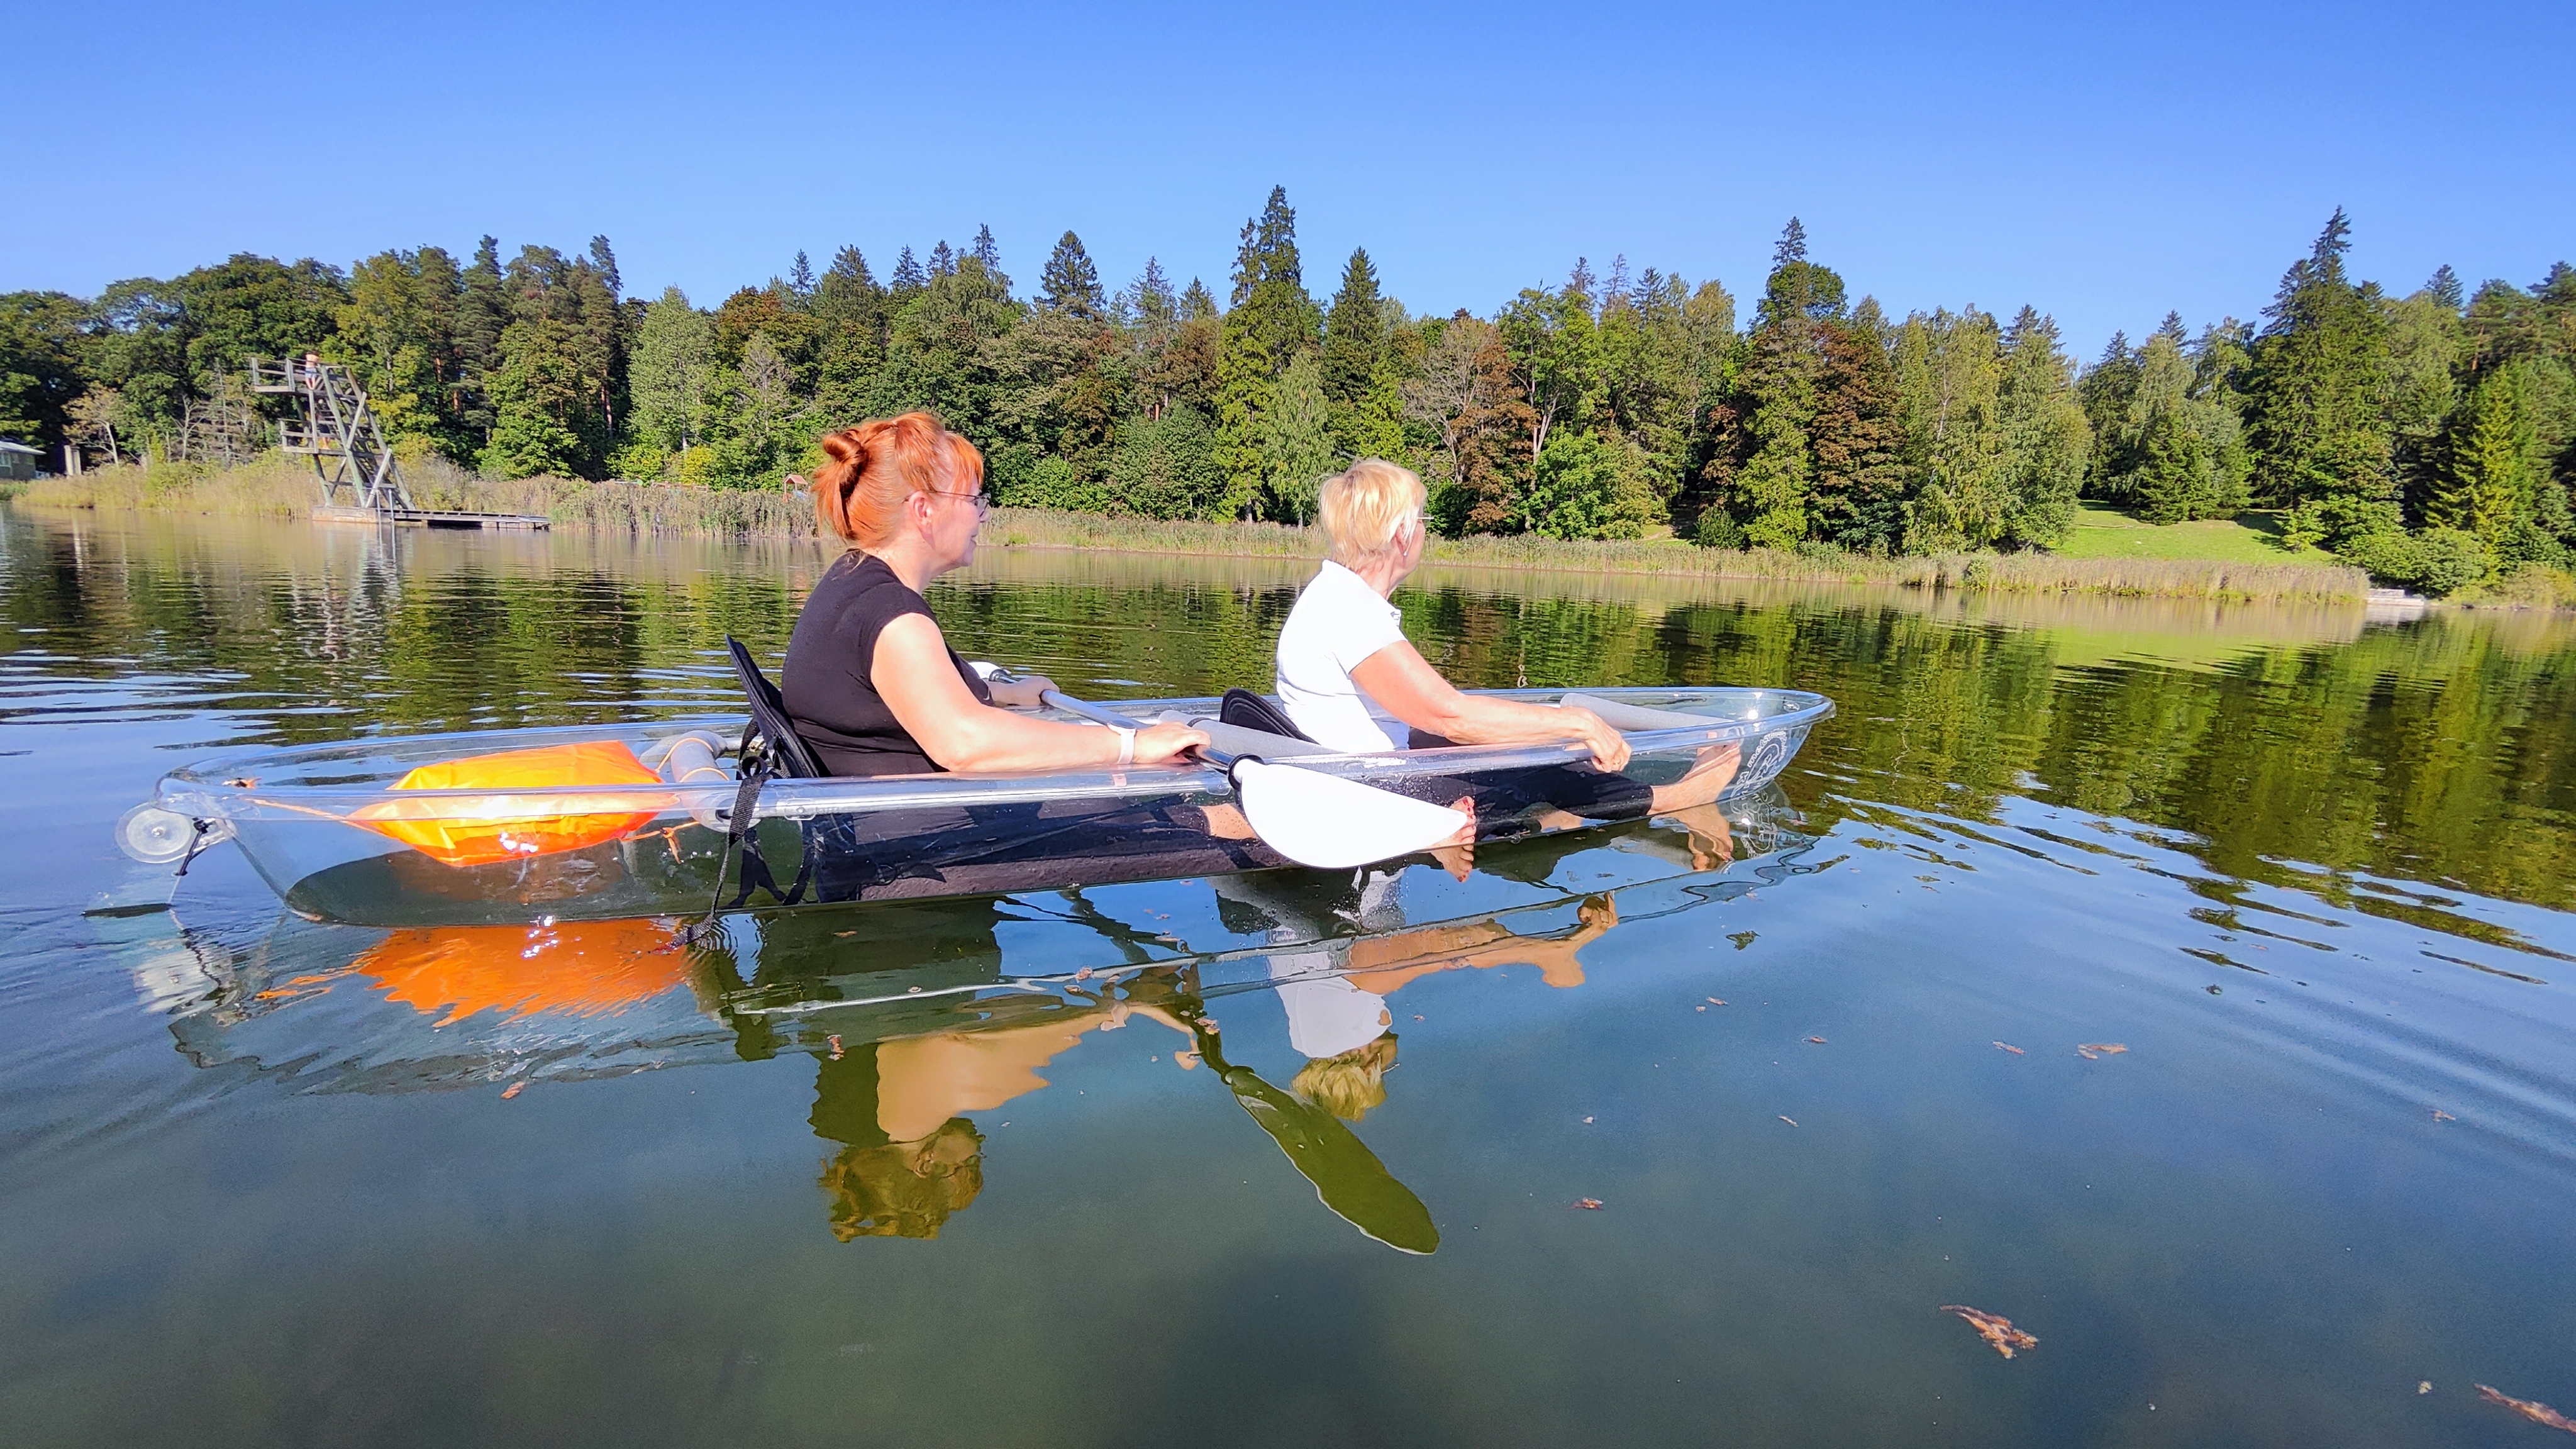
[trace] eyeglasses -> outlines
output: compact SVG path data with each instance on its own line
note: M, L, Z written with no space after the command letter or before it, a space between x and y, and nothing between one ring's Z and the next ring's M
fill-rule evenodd
M988 513L992 505L992 497L989 489L980 489L972 493L933 489L924 491L942 496L971 499L979 514Z

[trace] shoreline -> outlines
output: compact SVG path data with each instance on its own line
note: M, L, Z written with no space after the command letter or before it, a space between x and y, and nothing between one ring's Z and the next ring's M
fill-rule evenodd
M2046 553L1976 553L1884 558L1827 551L1715 550L1670 540L1572 541L1526 535L1434 539L1424 561L1429 567L1883 586L1936 591L2363 605L2371 585L2364 572L2345 565L2137 559L2073 559ZM814 539L818 533L802 495L553 479L491 481L432 466L412 486L423 508L543 514L558 528L710 538ZM224 471L166 464L105 469L76 478L45 478L12 490L19 506L303 519L316 505L316 483L308 468L273 455ZM1277 524L1129 518L996 507L986 524L987 547L1240 559L1316 560L1325 553L1319 530Z

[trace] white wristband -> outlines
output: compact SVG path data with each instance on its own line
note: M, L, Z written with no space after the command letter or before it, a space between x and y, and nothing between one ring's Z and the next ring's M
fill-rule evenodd
M1121 765L1134 763L1137 731L1131 727L1117 726L1113 729L1119 737L1120 745L1116 763Z

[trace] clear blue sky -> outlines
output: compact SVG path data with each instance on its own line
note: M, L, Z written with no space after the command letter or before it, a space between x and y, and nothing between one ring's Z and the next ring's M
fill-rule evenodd
M1157 253L1178 280L1199 274L1221 293L1237 229L1276 181L1289 187L1312 290L1328 293L1351 246L1367 245L1392 292L1417 311L1491 310L1520 286L1563 277L1577 254L1718 279L1749 303L1784 218L1803 218L1815 257L1891 308L2040 305L2087 356L2116 328L2255 313L2337 204L2353 214L2357 271L2405 292L2447 261L2467 279L2531 280L2576 249L2576 4L1898 5L1805 0L1760 6L1315 7L632 5L277 6L8 0L15 150L0 286L91 293L117 277L172 274L240 250L345 263L388 246L614 242L630 292L680 285L702 304L855 241L883 276L901 244L961 243L989 221L1023 290L1063 229L1078 231L1115 285Z

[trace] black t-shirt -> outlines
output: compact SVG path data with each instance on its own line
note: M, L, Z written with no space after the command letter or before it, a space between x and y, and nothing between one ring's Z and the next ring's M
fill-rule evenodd
M782 691L789 715L824 767L834 775L863 776L933 773L942 770L904 729L871 682L873 655L882 628L896 619L912 613L935 619L921 595L902 582L882 559L853 550L834 562L809 597L792 634L782 675ZM989 705L991 691L952 648L950 655L970 693Z

